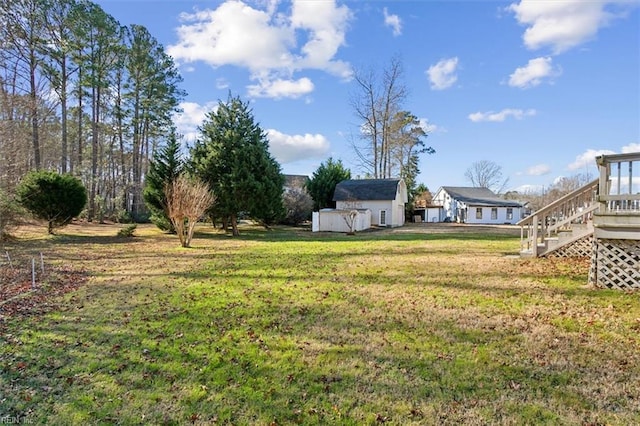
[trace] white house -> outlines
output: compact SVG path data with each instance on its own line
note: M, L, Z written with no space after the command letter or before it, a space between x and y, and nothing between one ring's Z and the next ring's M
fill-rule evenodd
M371 211L371 225L395 227L405 225L405 205L408 201L408 195L405 182L401 179L362 179L360 180L344 180L336 186L333 199L336 203L336 210L352 210L367 209Z
M433 198L433 203L442 206L442 220L464 223L483 224L515 224L522 218L525 210L522 203L512 200L505 200L486 188L462 187L455 187L443 186L438 190Z

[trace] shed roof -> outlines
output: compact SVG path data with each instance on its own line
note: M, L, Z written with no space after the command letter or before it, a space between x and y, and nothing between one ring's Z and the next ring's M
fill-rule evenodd
M334 194L333 201L353 201L376 200L394 200L398 191L398 185L401 179L361 179L357 180L346 180L342 181L336 186Z
M443 186L442 190L446 191L452 198L470 205L485 206L508 207L522 207L522 203L512 200L508 200L501 198L493 192L487 188L467 187L459 187Z

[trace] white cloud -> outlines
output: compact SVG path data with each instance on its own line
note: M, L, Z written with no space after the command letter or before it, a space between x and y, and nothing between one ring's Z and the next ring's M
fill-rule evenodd
M616 152L611 150L603 150L587 149L586 151L576 157L574 161L567 166L568 169L574 171L590 167L595 167L595 157L603 155L609 155L616 154ZM620 153L629 153L640 152L640 143L631 143L621 147Z
M622 153L631 153L640 152L640 143L631 143L627 145L622 147L621 150Z
M445 59L440 60L437 64L430 66L426 72L429 78L432 90L443 90L452 86L457 80L457 75L455 74L459 61L457 57Z
M567 168L572 171L580 170L591 166L595 166L595 159L597 156L615 154L615 152L610 150L599 150L589 149L576 157L575 161L568 165Z
M204 121L209 112L216 110L218 103L216 102L210 102L203 105L192 102L183 102L179 105L182 111L182 112L174 114L173 121L179 134L182 134L187 142L195 141L198 135L198 131L197 129Z
M310 79L304 77L297 80L289 80L277 79L273 80L269 79L262 79L258 84L247 86L249 96L254 97L263 97L279 99L280 98L298 98L312 92L314 88L314 85Z
M541 176L550 173L551 169L549 165L545 164L539 164L530 167L526 170L525 174L529 176Z
M346 79L350 78L352 74L351 66L346 62L333 59L339 48L345 44L345 35L347 31L349 22L352 18L352 13L346 5L337 6L335 0L318 1L298 0L293 0L292 14L290 19L292 31L300 30L307 31L306 35L307 41L301 49L302 55L296 55L295 68L305 68L320 69Z
M536 110L534 109L525 110L519 109L503 109L502 111L496 112L492 111L484 112L478 112L469 114L468 118L474 122L504 122L507 118L512 117L519 120L525 117L530 116L536 116Z
M566 51L591 39L596 35L599 29L607 25L618 15L611 11L611 6L629 4L634 2L615 0L560 0L556 1L522 0L518 3L512 3L507 9L513 13L520 24L528 26L523 35L524 44L530 49L537 49L548 46L557 54Z
M544 78L557 76L561 74L561 70L558 66L554 69L551 57L540 57L529 60L526 66L518 68L511 74L508 82L509 86L523 88L527 88L536 86L540 84Z
M346 5L337 6L335 1L316 1L294 0L289 16L277 10L278 1L262 2L263 8L255 8L240 0L227 0L216 8L181 14L182 25L177 28L178 42L168 47L167 51L177 62L186 63L201 61L215 67L229 65L249 69L252 81L258 81L258 86L278 86L283 81L294 81L293 74L308 69L321 70L344 79L350 78L352 74L351 65L335 58L339 48L345 44L345 36L352 14ZM299 86L291 85L294 97L298 96ZM288 95L277 89L276 94L282 98ZM266 83L265 78L273 79L273 84ZM305 40L304 44L298 48L300 40ZM298 78L297 83L304 79Z
M383 10L384 17L384 21L385 25L392 28L394 36L398 36L402 34L402 23L401 19L398 15L394 14L389 14L386 6Z
M267 129L267 135L272 155L282 164L294 162L300 160L306 160L312 158L321 158L329 152L330 146L329 142L322 134L288 135L273 129Z
M216 79L216 83L215 85L217 89L225 89L229 87L230 86L229 82L226 79L222 78L218 78Z
M444 132L444 129L440 127L435 124L428 122L430 121L426 118L419 118L419 126L426 132L424 133L430 134L436 132Z
M542 192L545 186L541 185L537 185L525 184L519 186L512 189L514 191L516 191L521 194L538 194Z
M289 27L273 25L271 16L265 11L255 9L240 1L232 0L223 3L215 10L207 9L193 13L182 13L179 18L185 23L177 28L178 43L167 48L168 53L178 61L191 62L202 61L214 66L233 65L248 68L253 71L268 68L292 65L293 59L288 47L295 45L295 37Z

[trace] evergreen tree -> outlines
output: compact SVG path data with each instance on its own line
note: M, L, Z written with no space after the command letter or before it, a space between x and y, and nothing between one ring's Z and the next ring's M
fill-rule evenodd
M230 222L234 235L239 235L237 224L238 214L244 212L266 224L271 223L284 214L282 195L284 180L279 165L271 156L268 150L268 140L265 133L255 121L250 107L239 98L230 96L226 102L219 102L218 108L208 114L205 122L200 129L200 138L192 149L192 169L199 177L208 183L216 196L215 215L223 219L223 223Z
M180 145L177 139L175 132L171 132L167 145L162 149L156 152L150 164L148 173L146 177L143 193L143 197L146 205L151 213L151 221L162 230L175 233L175 229L168 215L168 208L166 195L164 190L167 185L175 181L177 177L181 174L184 168L184 164L180 156Z
M50 171L32 171L26 175L17 189L17 193L20 203L37 217L48 222L48 233L53 234L54 228L65 226L81 213L87 202L87 191L78 178L68 174L63 175Z
M351 173L349 169L345 169L341 161L334 162L330 157L326 162L321 164L313 174L311 179L307 182L306 187L314 202L314 212L324 208L335 208L335 203L333 197L336 185L341 181L351 179Z

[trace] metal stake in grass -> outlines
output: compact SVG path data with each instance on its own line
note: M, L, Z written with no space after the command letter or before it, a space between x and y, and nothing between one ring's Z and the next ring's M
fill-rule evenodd
M32 289L34 289L36 288L35 277L35 258L32 258Z
M9 264L10 267L13 268L12 262L8 251L6 251L6 256L8 260Z

